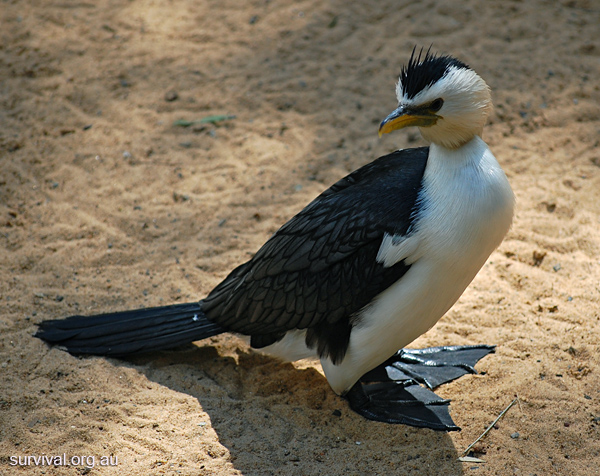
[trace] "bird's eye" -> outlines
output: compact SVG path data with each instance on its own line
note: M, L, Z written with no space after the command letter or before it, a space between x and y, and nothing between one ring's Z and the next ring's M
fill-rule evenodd
M443 105L444 104L444 100L442 98L438 98L431 103L429 109L435 112L439 111Z

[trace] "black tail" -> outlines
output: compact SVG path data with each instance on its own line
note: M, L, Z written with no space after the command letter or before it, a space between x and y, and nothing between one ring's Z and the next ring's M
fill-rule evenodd
M223 328L205 318L200 302L159 307L88 316L73 316L58 320L48 320L41 322L35 336L48 342L63 347L72 354L85 354L123 356L129 354L167 349L186 344L225 332Z

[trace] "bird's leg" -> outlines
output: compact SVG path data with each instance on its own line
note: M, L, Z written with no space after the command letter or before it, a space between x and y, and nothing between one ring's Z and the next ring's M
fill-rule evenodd
M494 346L478 345L476 346L450 346L419 349L402 349L391 358L366 374L344 395L353 410L369 419L390 423L398 423L444 431L460 430L452 420L448 411L449 401L441 398L430 390L442 384L453 380L468 373L476 373L474 366L482 357L494 351Z

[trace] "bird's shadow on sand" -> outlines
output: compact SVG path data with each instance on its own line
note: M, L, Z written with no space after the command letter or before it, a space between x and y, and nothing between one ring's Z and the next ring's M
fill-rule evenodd
M369 421L350 410L345 400L335 395L322 375L312 367L301 369L252 351L238 350L237 355L223 356L212 346L197 347L193 345L176 351L137 356L119 363L135 368L152 381L171 389L194 397L208 416L221 444L229 450L234 467L244 474L379 474L382 470L388 474L460 475L464 472L452 440L446 433ZM356 452L361 452L359 467L350 461L356 461Z

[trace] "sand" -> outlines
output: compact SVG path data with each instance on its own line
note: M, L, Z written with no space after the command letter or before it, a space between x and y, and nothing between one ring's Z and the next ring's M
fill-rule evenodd
M216 1L116 0L84 1L2 1L0 25L0 449L0 474L102 475L598 475L600 471L600 90L600 4L593 0L465 2L326 1ZM48 318L199 300L238 264L246 260L282 224L330 184L352 170L392 150L425 144L414 129L377 138L377 125L395 106L394 83L414 44L454 55L472 66L492 87L496 108L483 135L507 173L518 199L512 230L459 301L435 327L411 346L494 343L498 351L480 361L479 373L440 387L437 393L452 400L451 413L462 431L448 434L363 420L330 390L317 361L283 364L254 352L235 336L219 336L184 349L126 360L73 357L32 337L38 322ZM474 449L483 463L462 463L457 458L516 396L520 400ZM74 466L15 466L13 456L65 456ZM213 115L236 116L217 123L194 122ZM193 122L188 128L174 124L180 119Z

